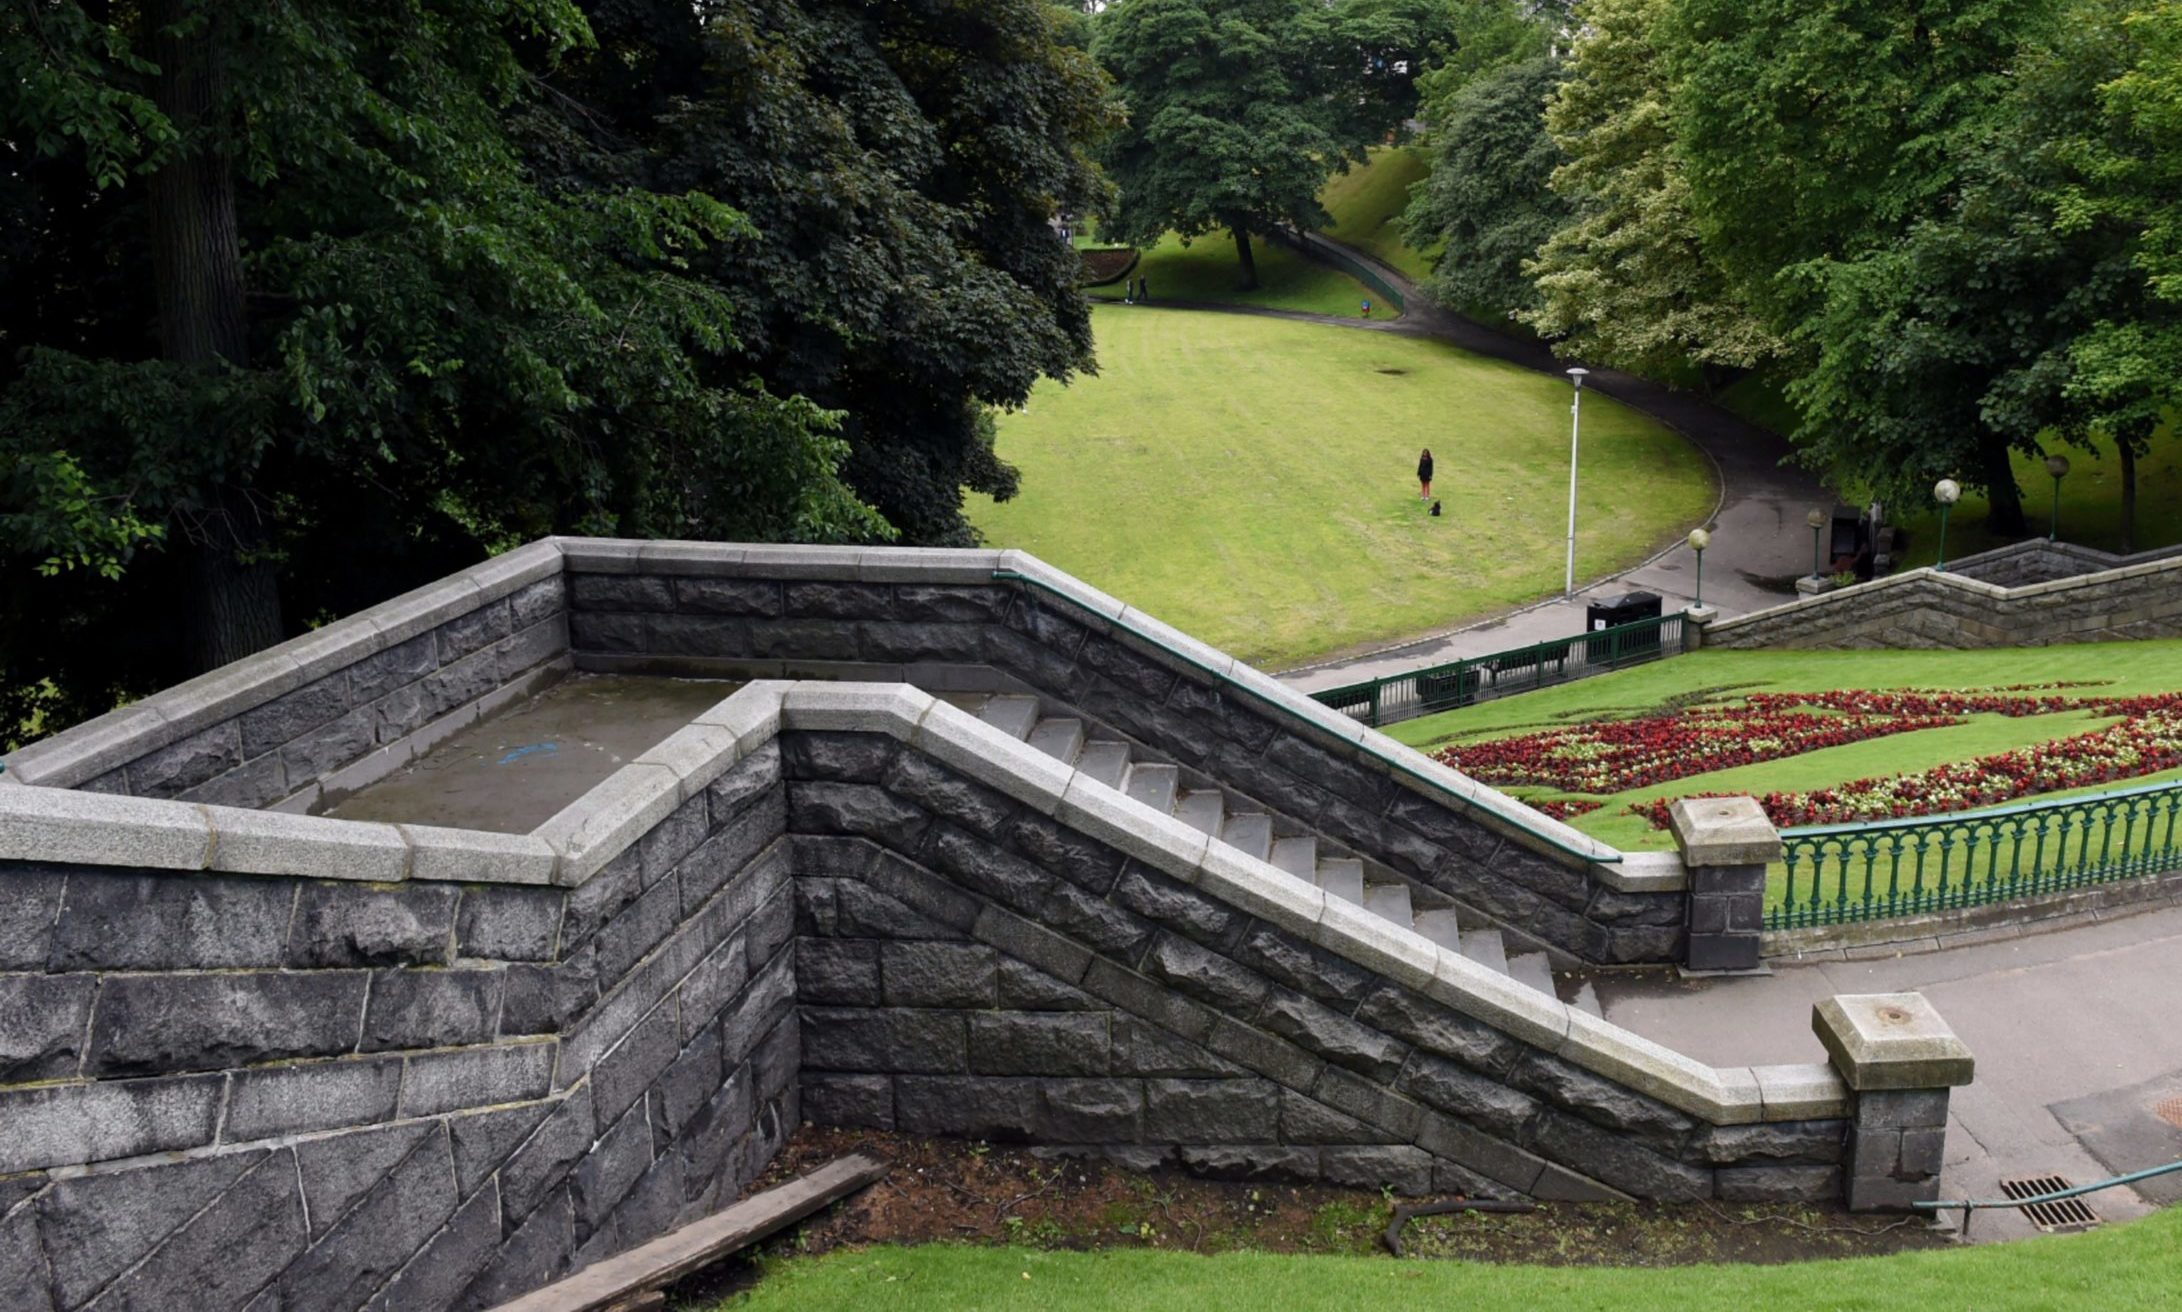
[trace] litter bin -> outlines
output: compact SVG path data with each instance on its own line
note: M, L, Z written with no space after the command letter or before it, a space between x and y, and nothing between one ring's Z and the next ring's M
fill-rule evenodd
M1631 633L1601 633L1627 624L1659 619L1662 614L1662 600L1656 593L1634 592L1620 597L1592 603L1587 607L1586 628L1592 635L1586 646L1587 665L1607 668L1656 656L1659 650L1659 630L1655 627Z

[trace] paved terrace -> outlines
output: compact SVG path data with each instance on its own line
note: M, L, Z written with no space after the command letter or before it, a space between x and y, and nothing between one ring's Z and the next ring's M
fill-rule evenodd
M1655 973L1603 977L1596 985L1608 1020L1702 1061L1806 1062L1822 1051L1809 1026L1814 1002L1836 994L1922 991L1975 1054L1978 1077L1952 1097L1942 1197L1995 1198L2000 1180L2059 1175L2076 1185L2182 1159L2182 1127L2160 1116L2159 1108L2182 1093L2182 972L2174 966L2182 946L2182 908L2172 906L2040 934L1901 957L1777 966L1769 978L1686 979ZM2122 1220L2182 1199L2182 1176L2096 1194L2086 1201L2105 1220ZM2017 1213L1993 1211L1974 1219L1971 1238L1986 1241L2034 1235L2036 1228Z

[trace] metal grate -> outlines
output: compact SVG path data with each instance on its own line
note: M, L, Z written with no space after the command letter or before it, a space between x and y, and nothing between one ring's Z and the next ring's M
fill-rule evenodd
M2100 1224L2100 1219L2080 1197L2029 1204L2020 1210L2042 1230L2086 1227ZM2070 1182L2061 1177L2034 1177L2015 1180L2005 1180L2000 1183L2001 1191L2006 1198L2020 1200L2071 1189Z
M2168 1098L2154 1105L2152 1110L2157 1117L2178 1128L2182 1128L2182 1096Z

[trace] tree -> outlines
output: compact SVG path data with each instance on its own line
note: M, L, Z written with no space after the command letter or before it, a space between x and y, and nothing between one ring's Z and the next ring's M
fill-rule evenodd
M1657 376L1683 376L1693 364L1748 368L1778 353L1781 344L1737 299L1726 278L1703 248L1690 206L1689 184L1678 153L1673 96L1652 34L1673 0L1593 0L1581 9L1567 75L1546 105L1545 128L1565 161L1551 175L1551 187L1575 213L1545 241L1523 272L1536 284L1538 305L1521 316L1529 326L1555 341L1555 351Z
M1502 66L1471 81L1433 117L1432 172L1414 188L1402 222L1410 244L1419 248L1446 242L1425 289L1441 303L1494 317L1517 317L1536 306L1537 293L1523 267L1568 219L1571 207L1548 183L1563 157L1544 129L1544 104L1566 74L1560 61L1541 57Z
M1245 289L1258 284L1251 238L1284 225L1315 229L1327 220L1316 198L1328 176L1354 162L1398 123L1409 81L1382 58L1409 10L1370 0L1129 0L1098 17L1093 50L1117 83L1128 107L1129 123L1111 137L1102 158L1120 193L1105 230L1124 241L1149 246L1170 230L1186 240L1224 229L1235 241Z

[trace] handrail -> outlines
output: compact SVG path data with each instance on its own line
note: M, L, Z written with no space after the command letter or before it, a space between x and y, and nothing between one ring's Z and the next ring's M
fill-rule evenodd
M2182 788L2182 781L2166 780L2071 797L2010 803L1993 807L1880 820L1787 828L1780 831L1782 837L1822 837L1877 830L1925 828L1970 820L2002 818L2092 804Z
M1118 617L1106 615L1048 582L1013 570L997 569L992 574L993 580L1023 583L1064 601L1104 622L1126 630L1139 639L1225 685L1290 718L1300 718L1295 711L1260 691L1176 648ZM1606 854L1583 851L1525 824L1516 817L1494 813L1492 819L1517 829L1564 854L1592 865L1621 864L1624 855L1617 851ZM1474 813L1478 810L1475 802L1456 793L1437 780L1359 740L1358 747L1388 768L1426 785L1455 802L1464 811Z
M1937 1211L1960 1209L1963 1213L1962 1228L1964 1236L1968 1235L1970 1215L1975 1210L2000 1209L2016 1209L2078 1197L2090 1193L2182 1171L2182 1160L2157 1167L2149 1168L2093 1183L2045 1193L2024 1199L1954 1200L1911 1201L1910 1206L1915 1209Z

